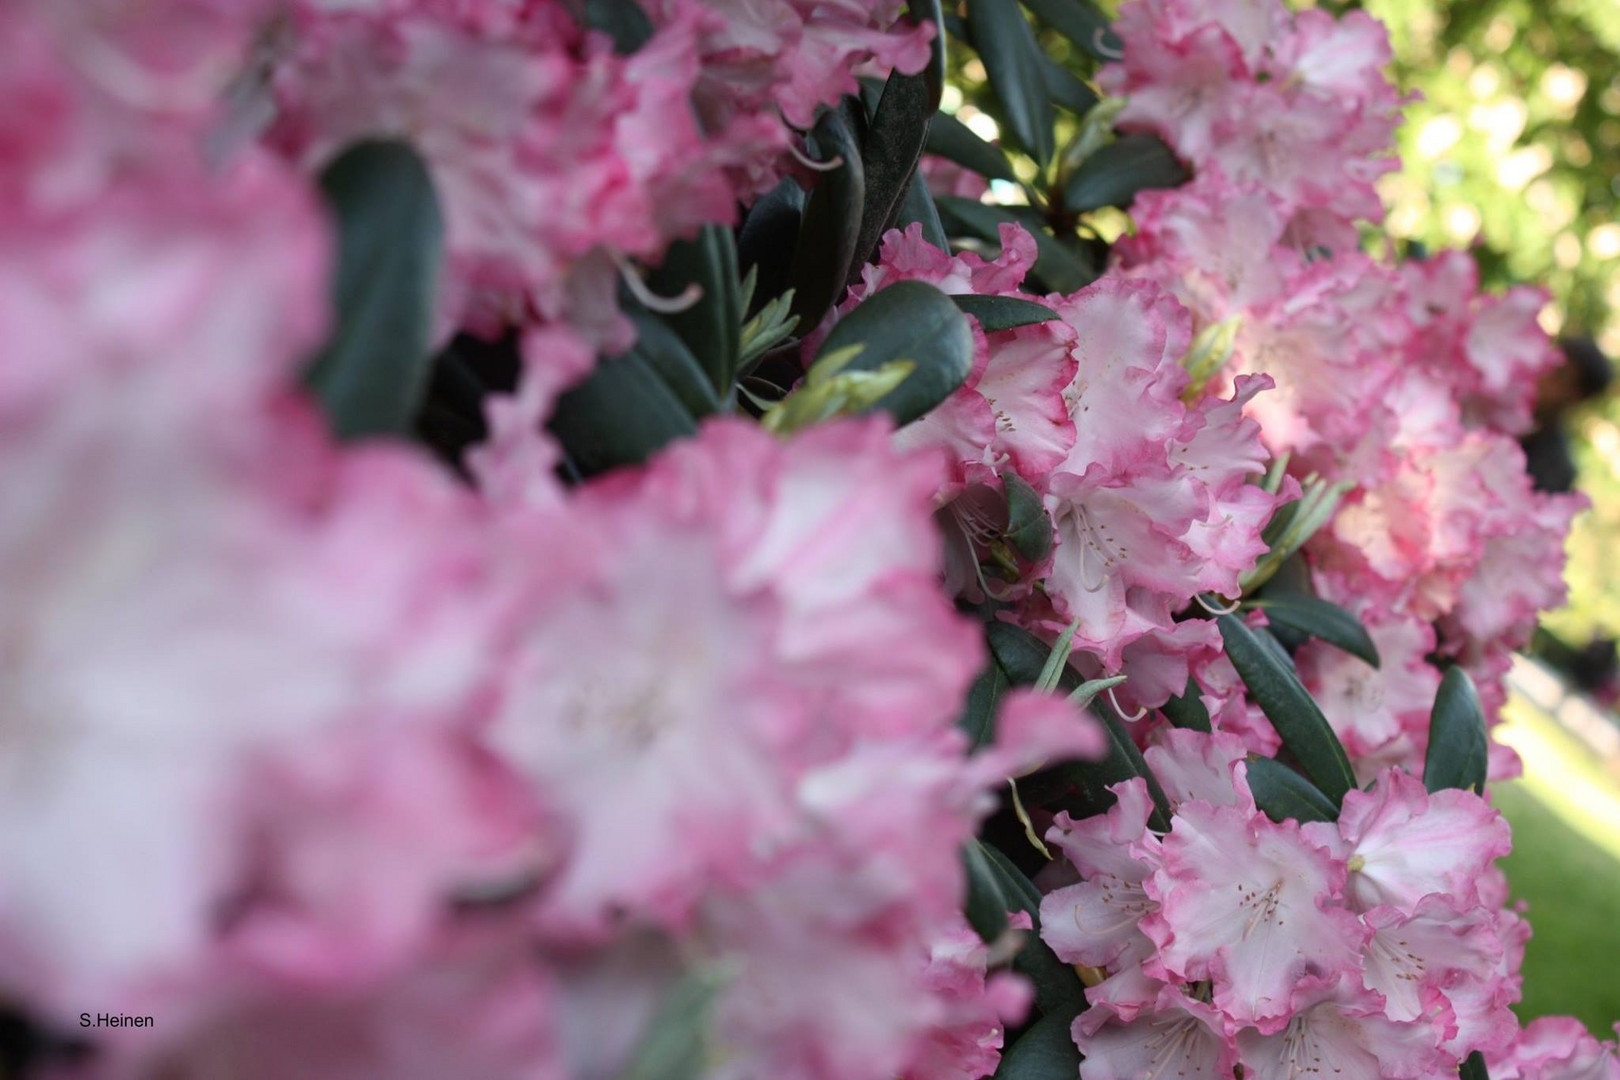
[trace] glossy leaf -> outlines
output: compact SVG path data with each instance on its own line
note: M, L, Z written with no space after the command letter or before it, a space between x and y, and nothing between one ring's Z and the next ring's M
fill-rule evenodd
M916 368L899 385L878 400L875 407L890 412L899 424L909 423L942 402L961 385L971 371L974 345L970 324L948 297L935 287L916 281L899 281L870 296L836 323L822 344L818 357L857 345L859 350L843 369L850 372L873 370L898 359L913 362Z
M695 285L701 292L695 303L683 310L662 317L678 336L706 374L716 395L723 399L729 395L737 372L743 316L736 251L730 229L709 224L692 240L680 241L671 246L659 267L649 276L649 284L659 295L674 296Z
M644 10L633 0L584 0L585 24L590 28L607 34L613 42L615 52L623 56L636 52L653 36L654 26Z
M1039 494L1017 475L1009 470L1003 478L1008 507L1007 540L1022 558L1030 562L1038 562L1050 552L1053 540L1053 525Z
M746 314L752 315L765 303L785 292L791 285L790 272L795 255L806 204L806 195L793 178L784 178L777 186L757 200L748 210L736 238L738 268L746 275L751 271L756 274L756 284Z
M968 28L1005 121L1005 129L1014 141L1043 167L1054 154L1054 116L1041 68L1042 52L1016 0L969 0L967 7Z
M1459 1080L1490 1080L1483 1054L1476 1050L1469 1054L1460 1067L1459 1072Z
M1095 6L1085 0L1024 0L1025 6L1043 22L1079 46L1094 58L1106 60L1116 60L1123 51L1123 44L1113 32L1107 19Z
M1189 677L1185 690L1181 696L1170 698L1160 710L1173 726L1209 733L1212 729L1211 720L1207 709L1202 700L1201 690L1196 681Z
M1078 1076L1081 1056L1070 1034L1074 1016L1051 1011L1028 1027L1003 1054L994 1076L995 1080L1066 1080Z
M637 329L637 339L631 350L643 360L680 402L689 416L698 419L719 411L720 403L710 372L706 372L680 335L661 318L644 311L632 309L629 314Z
M1005 673L998 664L990 662L970 687L962 716L957 723L968 735L972 749L993 743L995 736L995 721L1002 699L1010 685Z
M335 329L330 341L305 372L305 381L322 406L336 435L343 439L408 432L427 387L432 362L431 335L443 255L443 222L430 176L419 155L400 142L367 141L346 149L321 173L319 185L336 218Z
M1270 758L1252 758L1247 765L1247 780L1257 806L1274 821L1295 820L1301 823L1315 821L1337 821L1338 809L1331 800L1307 779L1292 769Z
M1000 875L989 861L982 841L972 840L964 847L963 854L968 886L965 913L968 922L984 942L993 942L1007 930L1007 915L1014 905L1003 891Z
M974 317L987 334L1053 320L1060 317L1049 307L1036 301L1004 296L961 294L950 297L962 311Z
M1265 612L1270 622L1322 640L1356 656L1376 668L1380 662L1376 647L1369 634L1356 617L1338 605L1314 596L1282 593L1258 598L1251 603Z
M897 72L890 75L881 92L861 147L865 184L865 201L852 263L847 276L850 283L859 279L862 269L878 245L881 236L897 219L906 191L916 170L936 104L922 75L904 75Z
M908 7L912 18L919 23L932 23L936 29L930 44L930 64L923 72L930 99L930 109L937 109L941 97L946 76L946 31L941 0L909 0Z
M1099 102L1099 97L1089 86L1062 65L1043 55L1042 72L1048 95L1053 101L1079 116L1084 115Z
M1103 726L1108 737L1108 751L1102 760L1070 762L1042 771L1041 779L1077 818L1105 811L1115 800L1107 787L1134 777L1143 777L1156 806L1151 822L1156 829L1168 831L1170 811L1164 792L1120 719L1105 709L1093 709L1090 714ZM992 655L1015 687L1035 685L1052 649L1025 630L1006 622L990 622L985 628ZM1080 674L1066 666L1057 685L1060 692L1071 693L1082 684Z
M1426 753L1423 777L1426 788L1430 793L1453 787L1483 793L1487 772L1488 743L1484 710L1471 677L1461 667L1453 666L1444 675L1431 712L1428 748Z
M842 106L825 112L811 135L820 161L839 164L819 176L817 186L806 205L796 245L790 277L795 296L792 313L799 318L801 330L806 331L818 325L827 311L841 296L855 256L865 202L865 177L860 151L860 131L863 121L855 115L864 107L848 97Z
M1169 148L1158 136L1146 133L1133 133L1121 136L1086 159L1069 178L1064 188L1064 208L1072 212L1083 212L1107 206L1128 208L1137 193L1146 189L1175 187L1185 182L1190 174Z
M913 175L896 219L896 227L903 230L912 223L921 223L923 239L944 252L950 249L944 226L932 196L922 175L919 171Z
M1004 153L997 147L982 139L953 115L946 113L936 113L928 129L925 147L928 152L944 157L969 170L989 178L1016 182L1016 174Z
M1234 614L1223 615L1216 619L1229 659L1284 743L1316 785L1337 808L1356 782L1345 750L1316 703L1305 690L1291 668L1279 661L1275 652L1262 643L1258 635Z
M560 397L549 426L580 471L587 476L621 465L640 463L674 439L695 434L696 422L676 395L637 351L600 361L586 380Z
M1040 892L1006 855L994 846L975 841L980 853L995 874L1000 893L1007 901L1009 911L1020 910L1029 915L1033 929L1026 934L1023 946L1013 961L1013 968L1031 981L1037 1008L1046 1014L1059 1013L1072 1016L1085 1006L1084 988L1073 968L1062 962L1040 938Z

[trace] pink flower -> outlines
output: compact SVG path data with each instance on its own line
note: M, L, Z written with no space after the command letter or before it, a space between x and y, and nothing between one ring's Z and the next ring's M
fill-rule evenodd
M1436 1046L1432 1025L1421 1021L1399 1023L1384 1017L1377 998L1358 987L1350 974L1306 977L1293 991L1289 1019L1273 1031L1249 1028L1237 1034L1238 1057L1246 1072L1260 1080L1289 1080L1303 1072L1329 1070L1347 1080L1414 1080L1429 1077L1453 1064Z
M1233 1042L1223 1032L1223 1020L1213 1007L1191 998L1174 987L1163 987L1151 1010L1125 1021L1107 1004L1094 1005L1074 1019L1074 1039L1083 1054L1080 1070L1081 1080L1131 1080L1146 1076L1174 1076L1197 1080L1220 1080L1231 1075L1236 1058Z
M1495 859L1509 852L1511 845L1508 824L1478 794L1451 788L1430 795L1419 780L1396 768L1381 774L1371 792L1349 791L1336 824L1312 823L1303 828L1308 839L1331 847L1350 867L1346 895L1362 911L1381 905L1390 905L1411 914L1424 896L1442 893L1464 908L1478 903L1478 879Z
M1159 950L1148 970L1179 980L1213 979L1215 1006L1238 1024L1251 1024L1268 1033L1280 1030L1296 1010L1289 995L1301 978L1356 970L1365 935L1353 915L1336 904L1345 873L1343 865L1304 836L1296 823L1278 824L1242 807L1215 807L1197 800L1182 805L1162 846L1162 864L1145 883L1145 891L1160 907L1141 921L1143 930Z
M1151 955L1152 944L1138 928L1139 920L1157 908L1143 886L1156 867L1157 859L1138 853L1143 844L1150 853L1155 843L1145 824L1154 807L1144 781L1135 778L1112 788L1117 800L1106 814L1075 821L1060 812L1045 838L1063 853L1082 878L1080 883L1060 888L1046 895L1041 902L1041 937L1062 960L1087 966L1117 969L1141 963Z
M1525 1026L1510 1049L1487 1060L1490 1074L1503 1080L1616 1080L1620 1075L1620 1061L1613 1043L1600 1043L1590 1035L1579 1021L1571 1017L1541 1017Z
M540 583L490 736L497 747L557 801L579 830L578 847L554 900L569 917L594 923L618 906L680 922L706 882L738 875L794 828L794 787L808 768L840 758L860 740L930 734L948 728L978 661L977 634L955 615L936 585L939 561L928 510L940 474L930 459L893 450L883 422L828 424L784 443L749 423L717 420L695 441L675 445L644 469L603 478L571 501L565 522L543 514L531 543L579 552L574 568L551 567ZM871 651L873 633L893 645Z

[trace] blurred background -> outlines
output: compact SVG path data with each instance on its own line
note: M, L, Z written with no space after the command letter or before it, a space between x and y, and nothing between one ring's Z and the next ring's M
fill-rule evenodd
M1401 88L1415 95L1399 140L1404 170L1384 179L1388 232L1401 243L1471 249L1488 286L1541 283L1551 295L1542 317L1544 328L1568 342L1564 385L1543 388L1546 433L1530 452L1551 483L1570 482L1590 497L1593 508L1577 520L1569 546L1569 603L1545 617L1531 659L1514 670L1515 695L1500 736L1524 758L1525 778L1497 786L1497 801L1514 825L1515 849L1505 865L1515 896L1527 901L1535 933L1527 948L1522 1019L1553 1013L1574 1014L1602 1038L1620 1018L1620 731L1613 709L1620 694L1615 638L1620 637L1620 392L1604 384L1604 360L1620 351L1620 0L1371 0L1363 6L1390 27Z

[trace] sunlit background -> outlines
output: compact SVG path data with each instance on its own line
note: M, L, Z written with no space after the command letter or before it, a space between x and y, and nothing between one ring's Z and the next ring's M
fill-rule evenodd
M1364 6L1390 27L1402 88L1417 95L1400 138L1404 169L1384 180L1390 234L1427 247L1471 247L1487 284L1540 283L1551 293L1542 324L1554 334L1591 336L1613 358L1620 351L1620 50L1620 0L1374 0ZM1506 864L1514 894L1528 901L1535 934L1527 949L1522 1016L1573 1013L1602 1037L1620 1018L1620 732L1613 714L1539 666L1524 664L1515 674L1517 689L1502 736L1525 759L1525 779L1498 786L1497 800L1515 827L1515 851ZM1575 413L1568 425L1581 488L1594 505L1578 522L1569 546L1570 604L1544 619L1545 649L1614 651L1603 639L1620 635L1620 397L1614 390Z

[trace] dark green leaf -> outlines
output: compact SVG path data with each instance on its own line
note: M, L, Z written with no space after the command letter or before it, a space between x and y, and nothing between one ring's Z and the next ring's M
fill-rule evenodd
M1025 4L1040 20L1072 41L1093 57L1105 60L1117 59L1123 53L1123 44L1113 32L1106 17L1096 8L1085 0L1024 0Z
M937 109L941 96L946 75L946 29L940 0L909 0L908 8L913 19L918 23L932 23L936 29L930 44L930 63L924 74L930 98L930 109Z
M1295 820L1301 822L1338 820L1338 809L1331 800L1307 779L1288 767L1270 758L1252 758L1247 764L1247 780L1257 806L1274 821Z
M635 53L654 34L653 24L641 7L633 0L585 0L585 22L589 28L603 32L612 39L615 52L621 55Z
M1460 788L1482 793L1486 778L1488 749L1484 711L1472 679L1461 667L1453 666L1444 675L1433 705L1423 778L1427 791L1434 792L1449 788Z
M859 148L864 109L857 100L847 97L839 108L826 111L811 134L818 159L825 162L838 161L838 166L821 174L805 209L790 274L795 293L792 311L805 331L815 327L843 293L859 239L865 201L865 176Z
M913 175L896 220L896 227L904 229L913 223L921 223L923 239L943 251L949 251L949 243L938 210L922 175L919 171Z
M862 145L862 159L865 176L865 204L849 276L851 282L858 279L863 267L876 248L883 233L892 226L916 169L935 106L922 75L905 76L895 71L885 83Z
M978 676L970 688L963 714L957 723L968 735L974 749L994 742L996 716L1001 700L1009 685L1005 674L998 665L992 662Z
M1078 116L1083 115L1098 103L1098 95L1085 83L1064 67L1043 54L1042 72L1048 95L1058 104L1063 106Z
M1279 662L1274 652L1235 614L1224 614L1217 619L1227 656L1284 743L1316 785L1337 808L1345 795L1356 783L1344 748L1314 701L1289 667Z
M953 115L941 112L935 114L928 131L925 145L928 152L944 157L969 170L990 178L1016 182L1016 175L1010 163L1000 149L982 139Z
M1207 709L1202 700L1201 689L1193 678L1189 678L1183 696L1170 698L1160 710L1173 726L1209 733L1212 729L1211 720Z
M1270 622L1323 640L1363 660L1375 668L1379 666L1379 657L1374 643L1362 624L1350 613L1337 605L1314 596L1283 593L1253 600L1252 605L1265 611Z
M1064 190L1064 207L1071 212L1083 212L1107 206L1128 208L1137 193L1143 189L1176 187L1189 178L1187 170L1158 136L1146 133L1133 133L1121 136L1086 159L1067 181Z
M906 379L874 405L892 414L900 425L911 422L942 402L962 384L971 370L974 346L970 325L955 305L938 288L916 281L899 281L870 296L837 322L823 343L817 357L857 344L863 347L843 370L874 370L893 360L910 360L917 366Z
M404 143L368 140L346 149L320 174L320 187L337 221L337 266L335 276L335 331L325 348L305 372L306 383L321 403L334 432L343 439L408 431L426 387L431 366L430 337L443 252L443 224L430 176L420 157Z
M746 316L752 317L764 303L780 295L792 285L790 271L795 254L806 202L804 190L791 177L784 179L772 190L759 198L748 211L737 237L737 260L743 276L752 268L758 276L753 298Z
M948 232L975 237L991 244L999 243L999 224L1013 222L1027 229L1036 241L1038 256L1033 273L1052 290L1068 294L1084 287L1099 276L1100 270L1087 256L1056 239L1037 219L1003 207L991 206L960 197L944 196L936 200L939 212Z
M656 292L666 296L677 296L694 283L702 292L697 301L686 309L663 317L704 371L716 395L722 400L729 396L738 368L740 328L743 321L736 251L730 229L709 224L694 239L674 243L648 281Z
M1075 817L1104 812L1115 800L1107 787L1134 777L1143 777L1155 804L1152 826L1161 831L1169 831L1170 807L1161 787L1121 721L1109 711L1093 709L1091 714L1105 728L1110 746L1103 760L1066 763L1043 771L1042 776L1058 785ZM1027 631L1006 622L992 622L986 625L986 636L994 659L1002 668L1013 686L1028 686L1036 682L1052 650ZM1072 667L1064 666L1058 689L1066 694L1080 685L1081 677Z
M1071 1017L1085 1007L1084 988L1072 966L1062 962L1039 937L1041 894L1007 856L994 846L975 841L980 853L996 873L1000 893L1009 903L1008 911L1021 910L1029 915L1033 927L1026 935L1023 947L1013 961L1014 969L1029 979L1033 988L1036 1006L1045 1014L1059 1013Z
M1003 478L1008 507L1007 539L1022 558L1031 562L1038 562L1050 552L1053 538L1053 527L1040 496L1010 469Z
M1459 1072L1459 1080L1489 1080L1488 1070L1485 1061L1481 1052L1476 1050L1470 1053L1460 1067Z
M994 1075L994 1080L1069 1080L1078 1076L1081 1056L1070 1034L1074 1016L1055 1011L1044 1015L1027 1029L1004 1053Z
M589 377L560 398L549 425L581 472L588 476L616 466L639 463L674 439L695 434L695 420L643 356L633 351L599 362Z
M636 326L638 337L630 352L641 357L680 402L688 415L695 419L719 412L720 401L710 376L676 332L660 318L644 311L632 308L628 313Z
M968 922L985 942L993 942L1007 929L1007 912L1012 909L1012 903L1003 891L999 874L988 860L982 842L973 839L963 848L968 888L965 912Z
M682 978L663 1001L640 1040L629 1065L619 1076L618 1080L697 1080L709 1067L708 1033L715 1000L720 988L719 980L708 973L693 973Z
M1043 167L1054 155L1054 116L1040 66L1043 54L1016 0L969 0L967 7L968 28L985 69L991 90L1001 107L1007 130L1013 140Z
M1015 297L967 294L950 297L962 311L976 318L984 332L992 333L1060 318L1058 314L1044 304Z

